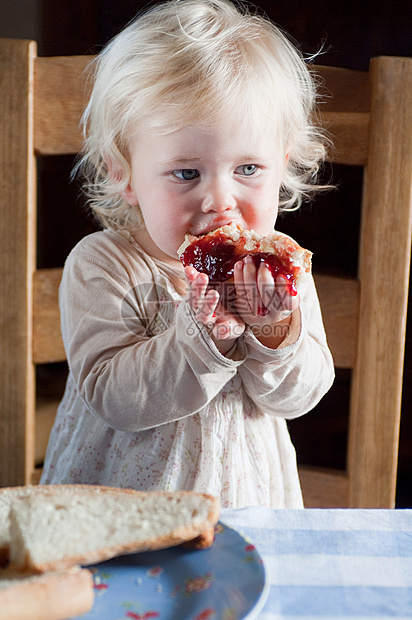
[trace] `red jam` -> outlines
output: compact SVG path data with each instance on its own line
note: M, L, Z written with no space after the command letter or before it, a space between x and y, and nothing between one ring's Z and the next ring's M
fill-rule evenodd
M181 256L181 260L184 266L193 266L197 271L208 275L211 283L223 282L233 277L234 266L236 262L249 255L253 258L256 268L262 261L267 264L274 279L279 275L284 275L288 284L288 293L293 296L297 294L295 279L297 268L291 266L289 270L287 271L281 261L274 255L269 253L257 252L250 253L242 250L242 246L229 244L223 235L217 235L213 237L204 236L200 238L186 248Z

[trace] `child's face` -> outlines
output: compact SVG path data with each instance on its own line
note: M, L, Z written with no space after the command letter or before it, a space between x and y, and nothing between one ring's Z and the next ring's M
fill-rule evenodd
M131 145L130 151L132 172L130 184L122 195L130 205L139 204L145 223L147 244L153 255L178 265L177 251L187 232L196 235L206 233L233 220L245 229L252 229L261 234L268 234L273 230L277 216L279 190L286 163L286 157L272 132L254 134L248 125L230 118L217 126L192 125L166 135L160 135L154 132L140 134Z

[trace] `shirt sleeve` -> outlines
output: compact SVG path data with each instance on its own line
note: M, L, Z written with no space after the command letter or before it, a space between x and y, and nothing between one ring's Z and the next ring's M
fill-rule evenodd
M300 333L298 339L293 343L275 350L269 349L260 343L249 328L245 331L244 340L247 350L246 360L239 369L245 390L260 410L281 417L291 419L304 414L311 410L331 387L334 377L334 366L332 356L328 347L318 299L313 278L307 284L301 295L300 316Z
M121 268L109 261L92 259L78 251L66 261L60 293L62 332L70 369L80 396L89 410L117 430L137 432L191 415L205 407L235 374L245 355L245 351L235 360L222 356L214 345L205 328L197 323L187 303L183 300L176 309L175 319L169 327L151 338L147 334L142 316L145 310L139 304L138 296L130 294L132 284Z

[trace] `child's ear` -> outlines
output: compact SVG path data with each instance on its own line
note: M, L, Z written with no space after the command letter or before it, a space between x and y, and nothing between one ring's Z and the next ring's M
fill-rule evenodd
M122 197L129 205L133 206L137 206L138 204L138 200L135 192L130 183L126 187L123 191L119 192Z
M283 163L283 173L287 173L286 172L290 158L290 152L287 152L284 158Z
M111 159L107 157L105 161L108 171L110 179L115 183L119 183L123 180L124 176L124 172L120 165L114 163ZM137 197L134 191L130 182L129 182L125 189L119 192L122 197L129 205L134 206L138 205Z

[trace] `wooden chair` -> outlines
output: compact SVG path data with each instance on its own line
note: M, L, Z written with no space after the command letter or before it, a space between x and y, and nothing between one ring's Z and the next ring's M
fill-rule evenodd
M353 368L353 384L351 396L347 468L345 472L300 469L306 506L394 507L411 238L412 151L412 59L382 57L372 59L369 73L318 66L331 95L322 111L323 120L335 143L334 162L365 166L360 246L359 278L355 280L316 276L329 341L337 367ZM36 57L36 43L22 40L1 40L0 45L0 108L1 128L0 177L0 256L1 266L0 325L0 485L15 485L39 481L39 469L35 467L36 434L41 436L42 403L36 403L35 382L35 365L66 359L60 334L57 294L61 270L36 270L36 156L75 153L81 148L81 136L78 127L79 118L87 97L84 70L90 57ZM47 404L48 411L54 415L54 404Z

